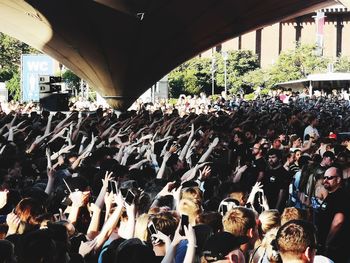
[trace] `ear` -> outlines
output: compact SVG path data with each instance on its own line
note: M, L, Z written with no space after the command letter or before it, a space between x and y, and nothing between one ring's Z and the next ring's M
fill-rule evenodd
M247 236L250 238L252 238L254 235L254 229L253 228L249 228L247 232Z
M313 261L315 254L315 249L313 249L309 247L307 247L304 253L304 256L307 260L307 262L313 262Z
M238 256L236 254L232 253L231 252L228 256L229 258L229 262L232 263L239 263L238 258Z

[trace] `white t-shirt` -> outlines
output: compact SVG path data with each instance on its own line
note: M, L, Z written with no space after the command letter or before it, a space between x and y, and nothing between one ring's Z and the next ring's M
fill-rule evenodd
M307 134L312 135L310 134L315 134L317 138L319 138L319 134L317 129L312 127L311 125L310 125L306 127L304 131L304 139L305 141L305 137Z
M316 255L314 259L314 263L334 263L332 260L324 256L318 255Z

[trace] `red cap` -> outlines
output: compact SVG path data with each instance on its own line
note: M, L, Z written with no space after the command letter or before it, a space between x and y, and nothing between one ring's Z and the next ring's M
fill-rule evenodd
M331 132L330 132L328 137L331 139L337 139L337 135L335 133Z

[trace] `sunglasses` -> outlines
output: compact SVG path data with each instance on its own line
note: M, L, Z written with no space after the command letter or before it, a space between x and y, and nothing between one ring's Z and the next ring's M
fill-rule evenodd
M335 178L339 176L324 176L324 180L328 180L329 181L334 179Z

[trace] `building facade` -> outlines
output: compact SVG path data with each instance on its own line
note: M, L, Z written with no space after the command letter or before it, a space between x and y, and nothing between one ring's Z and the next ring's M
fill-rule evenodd
M327 57L334 58L339 55L350 56L350 11L342 5L333 5L328 7L303 16L277 23L237 37L225 42L211 50L205 52L201 55L209 58L214 50L218 52L233 50L251 50L257 54L262 68L266 68L275 62L282 51L294 49L297 43L306 44L318 44L323 47L320 50L321 54Z

